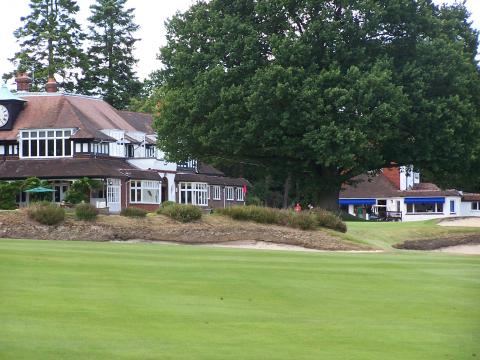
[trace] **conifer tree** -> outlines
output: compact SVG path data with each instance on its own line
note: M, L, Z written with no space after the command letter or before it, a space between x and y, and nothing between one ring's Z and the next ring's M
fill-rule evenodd
M60 88L70 91L75 90L75 79L82 54L81 45L84 36L79 25L75 19L75 15L80 10L75 0L30 0L31 14L21 18L23 25L14 32L21 49L9 60L17 66L17 71L30 73L33 78L32 90L43 90L43 86L49 77L53 77L56 73L61 79L57 77ZM15 75L14 73L4 74L4 78L9 78Z
M126 0L97 0L95 4L91 6L92 13L88 20L90 22L88 38L91 44L88 50L88 59L85 63L85 78L82 82L82 90L89 94L103 96L104 100L116 108L123 109L127 107L131 97L135 96L140 90L141 86L133 68L138 61L133 55L134 45L139 39L135 38L134 33L140 28L133 20L133 8L125 9Z

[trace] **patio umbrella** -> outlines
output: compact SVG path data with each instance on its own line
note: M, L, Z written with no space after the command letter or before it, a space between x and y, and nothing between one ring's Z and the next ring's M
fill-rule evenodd
M54 190L49 188L45 188L45 187L40 186L31 189L25 190L25 192L30 194L32 193L36 194L45 193L51 193L56 191ZM27 196L27 206L29 203L29 196ZM53 202L53 199L52 200Z
M32 193L40 193L55 192L55 190L43 187L39 186L41 187L37 187L27 190L25 190L25 192Z

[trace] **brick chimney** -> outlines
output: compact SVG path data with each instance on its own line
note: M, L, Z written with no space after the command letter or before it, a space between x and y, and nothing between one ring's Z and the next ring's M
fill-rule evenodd
M400 178L400 168L398 167L393 167L389 168L384 168L383 171L384 176L398 189L400 190L401 181Z
M45 89L47 93L53 93L57 92L57 83L55 79L56 78L50 77L49 76L48 81L45 86Z
M29 92L30 90L32 81L30 77L28 77L26 73L18 73L16 79L15 79L17 86L17 91Z

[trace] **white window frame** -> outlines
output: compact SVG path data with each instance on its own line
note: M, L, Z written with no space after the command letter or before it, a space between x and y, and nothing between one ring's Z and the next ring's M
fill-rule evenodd
M470 207L471 211L480 211L480 201L472 201ZM474 204L476 204L476 209L474 208Z
M21 130L19 134L19 146L20 158L66 158L73 157L74 149L74 145L70 138L74 132L74 128L63 128L61 129L35 129ZM53 155L48 155L48 141L53 140ZM57 141L62 140L62 155L57 155ZM45 141L44 155L40 157L40 140ZM36 156L32 156L30 153L32 148L32 141L36 141ZM29 155L28 156L23 153L23 146L24 142L27 142L29 151ZM70 142L70 154L66 155L66 145L69 140ZM43 132L43 136L39 135Z
M218 185L214 185L213 188L213 200L221 200L221 187Z
M229 201L234 201L234 187L230 186L226 186L225 188L225 192L226 200Z
M179 194L179 203L195 205L200 206L208 206L208 183L190 182L181 182L178 184Z
M136 180L130 180L130 203L135 204L160 204L161 201L160 196L160 181ZM146 191L156 192L156 196L152 195L158 199L157 201L146 201L146 200L144 195Z
M244 197L243 188L241 187L236 187L235 192L236 190L236 197L237 201L244 201Z
M412 203L410 204L406 204L407 214L443 214L445 209L446 203L434 203L435 205L435 210L432 212L417 212L415 207L416 203ZM408 210L408 205L412 205L412 210L414 211L410 212ZM442 211L438 211L438 205L441 204L442 206Z

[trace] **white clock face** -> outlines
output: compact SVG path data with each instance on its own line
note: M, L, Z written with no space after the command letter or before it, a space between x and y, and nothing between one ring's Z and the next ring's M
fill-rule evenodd
M3 127L7 122L9 118L9 114L7 109L5 106L1 105L0 106L0 127Z

